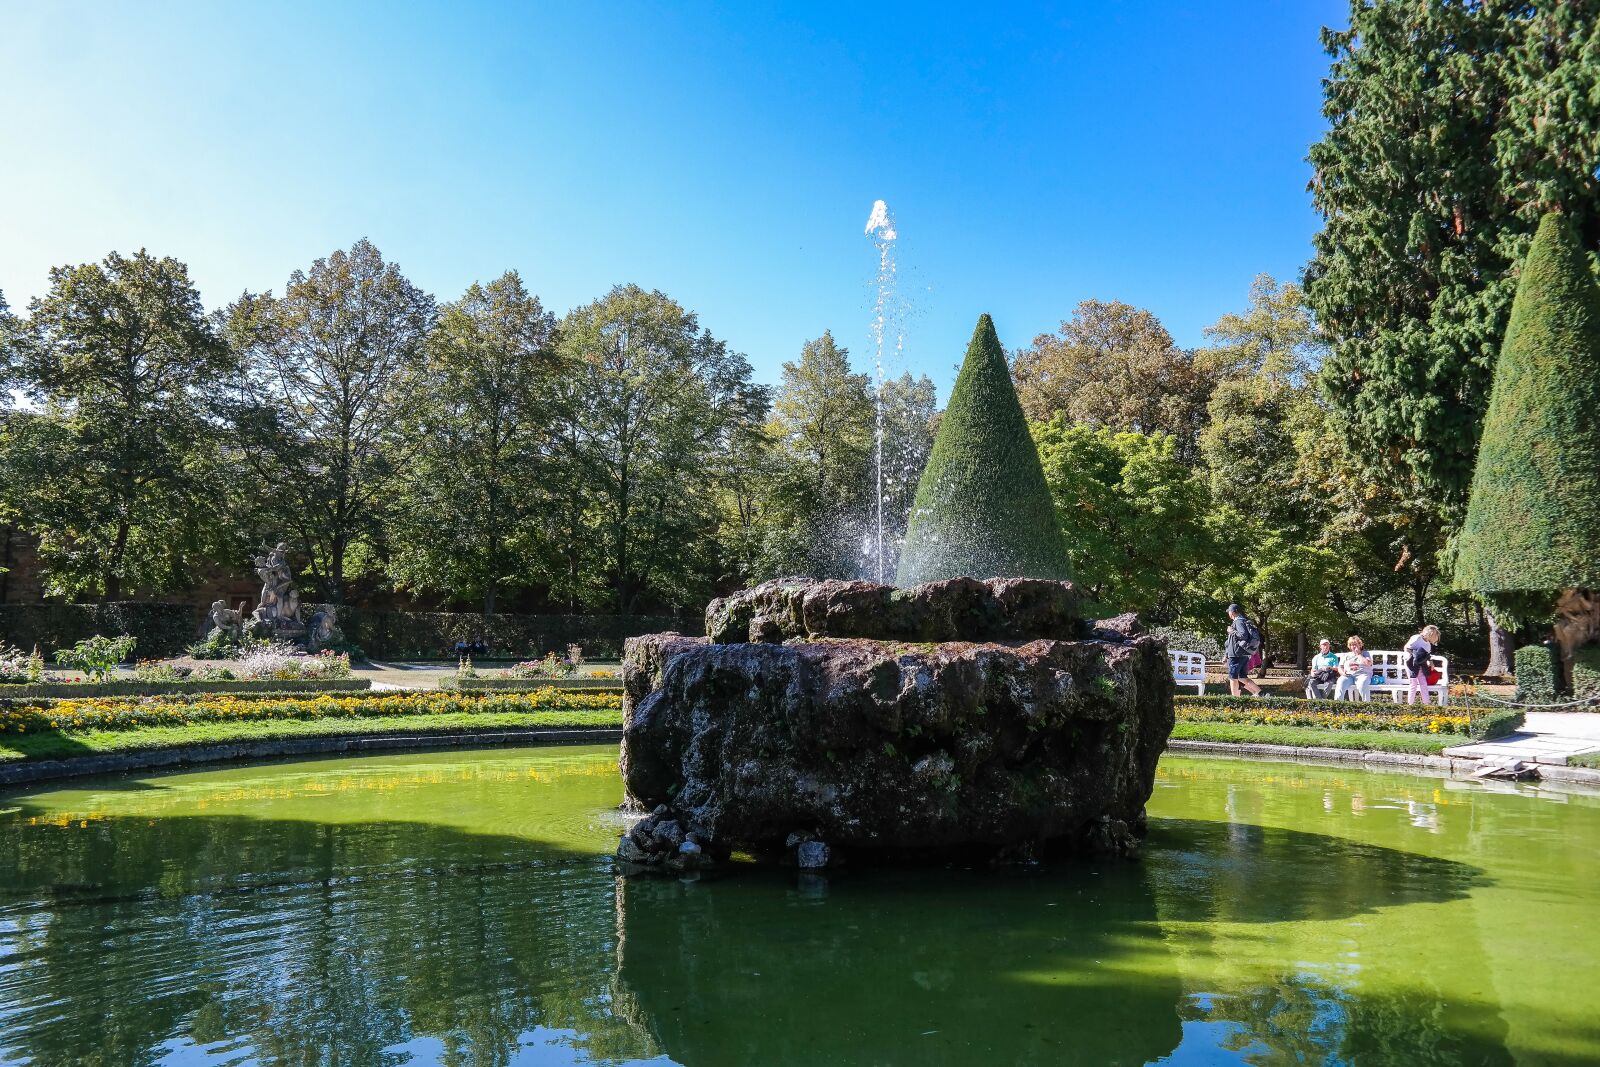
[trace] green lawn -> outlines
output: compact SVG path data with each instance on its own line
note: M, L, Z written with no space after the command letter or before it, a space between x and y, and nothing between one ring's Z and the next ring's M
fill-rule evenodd
M1178 722L1171 735L1173 739L1235 743L1267 744L1302 747L1322 747L1419 754L1437 754L1448 748L1471 743L1470 737L1454 734L1420 734L1390 731L1333 730L1308 727L1209 722Z
M620 728L622 719L620 710L546 711L518 713L478 713L232 722L214 722L120 730L92 730L0 735L0 763L166 748L247 741L386 733L424 734L527 729Z

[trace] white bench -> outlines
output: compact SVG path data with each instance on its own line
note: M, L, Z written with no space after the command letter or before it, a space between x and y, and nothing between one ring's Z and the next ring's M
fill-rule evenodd
M1372 653L1374 668L1371 689L1373 693L1385 692L1389 694L1394 702L1399 703L1409 695L1411 673L1406 666L1408 654L1403 651L1376 651ZM1434 654L1429 660L1440 675L1440 680L1429 688L1440 705L1448 704L1450 682L1447 658Z
M1409 697L1411 673L1406 665L1407 652L1382 650L1370 652L1374 666L1369 693L1387 693L1396 704ZM1450 682L1447 658L1433 654L1430 661L1440 675L1440 680L1429 688L1439 705L1448 704Z
M1198 695L1205 695L1205 674L1206 660L1203 654L1180 650L1169 650L1169 657L1171 661L1174 681L1177 686L1194 686Z

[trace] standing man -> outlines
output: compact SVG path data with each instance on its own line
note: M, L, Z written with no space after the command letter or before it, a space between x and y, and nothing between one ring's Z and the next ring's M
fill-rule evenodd
M1263 695L1261 687L1248 676L1251 659L1261 646L1260 630L1245 615L1241 606L1232 602L1227 609L1229 624L1225 647L1230 691L1233 696L1239 696L1242 686L1258 697Z

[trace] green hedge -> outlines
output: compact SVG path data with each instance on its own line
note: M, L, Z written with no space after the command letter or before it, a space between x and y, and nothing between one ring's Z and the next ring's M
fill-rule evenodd
M698 616L644 615L538 615L387 611L342 607L337 609L338 624L348 642L361 648L367 656L382 659L422 658L427 659L453 658L456 643L480 637L490 645L490 656L497 659L537 659L550 652L564 654L567 644L580 644L589 658L618 658L626 638L671 630L697 636L704 633L704 620ZM308 617L323 605L306 605L302 613Z
M123 602L80 604L50 602L0 605L0 642L28 651L36 646L47 657L93 635L115 636L127 633L137 639L136 655L142 658L155 658L180 654L199 637L201 610L197 605L176 603Z
M1476 739L1499 737L1515 731L1525 721L1521 710L1494 706L1456 703L1449 705L1409 705L1383 701L1361 702L1314 700L1299 698L1255 698L1220 696L1176 696L1174 702L1177 720L1188 722L1222 722L1319 728L1333 730L1365 730L1430 733L1429 720L1465 717L1466 723L1451 723L1445 732L1461 733Z
M587 678L582 675L557 679L485 678L468 678L446 677L440 681L439 688L448 690L473 691L489 690L530 692L545 688L594 690L601 691L620 690L622 686L621 678Z
M309 693L365 691L371 688L371 680L366 678L284 680L280 679L248 680L142 681L134 679L103 682L49 682L0 685L0 699L33 698L54 698L83 699L108 696L142 696L235 693L305 694Z
M1600 698L1600 645L1590 645L1575 650L1572 669L1572 691L1574 699L1589 699Z
M1559 680L1561 676L1557 650L1550 646L1531 645L1516 649L1514 655L1514 674L1517 685L1514 698L1521 703L1555 703L1560 693Z

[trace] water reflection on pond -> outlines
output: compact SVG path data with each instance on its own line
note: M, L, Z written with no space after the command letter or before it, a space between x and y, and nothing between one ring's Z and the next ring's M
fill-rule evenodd
M1143 859L1031 871L850 871L821 880L763 871L708 882L617 882L609 859L620 792L613 749L545 749L374 757L115 780L0 799L0 1063L174 1063L483 1064L659 1061L685 1064L1294 1062L1407 1063L1575 1062L1600 1058L1600 1029L1589 998L1600 973L1600 800L1339 769L1168 758L1152 806L1153 832Z

